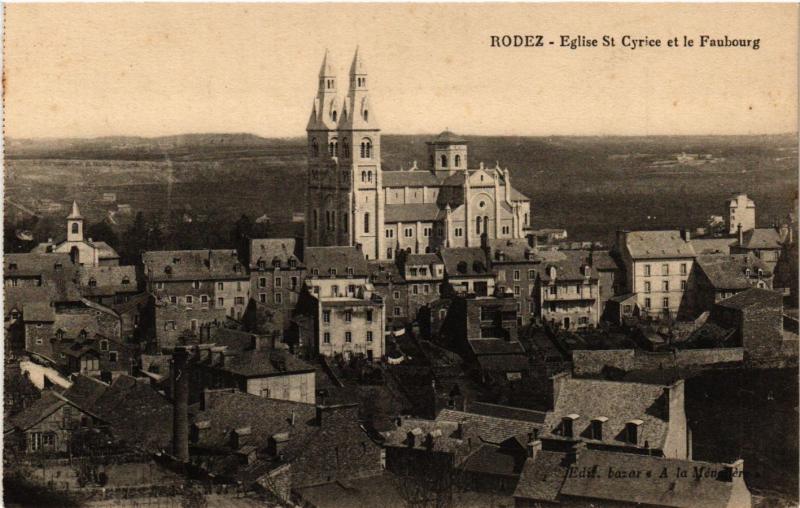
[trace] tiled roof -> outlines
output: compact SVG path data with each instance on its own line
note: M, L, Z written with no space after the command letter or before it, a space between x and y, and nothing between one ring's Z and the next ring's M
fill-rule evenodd
M725 465L712 463L664 458L653 456L592 450L582 450L574 466L579 471L588 471L597 466L599 474L580 478L568 476L560 490L562 495L610 501L635 505L697 508L728 507L733 487L733 482L720 479L725 477ZM606 474L610 467L617 471L643 471L640 475L620 480ZM692 473L699 467L712 476L698 478ZM682 476L679 471L690 472ZM648 476L645 472L653 473Z
M556 267L556 281L574 281L597 280L598 276L597 269L589 264L590 252L579 250L562 251L564 259L553 261L546 261L542 263L541 275L542 281L550 281L550 267ZM589 267L589 274L588 278L583 272L584 267Z
M491 275L485 253L481 248L474 247L472 248L446 248L441 250L441 256L444 263L446 272L449 277L480 276L489 276Z
M513 477L519 475L525 462L525 452L520 453L520 451L489 444L485 444L472 453L465 461L462 467L465 471L494 475L508 476Z
M706 254L730 254L730 247L737 244L737 238L693 238L691 243L697 255Z
M467 406L468 412L498 418L525 421L538 424L543 424L546 416L545 412L510 406L473 401L468 401Z
M220 280L245 279L249 278L247 272L238 259L236 250L225 249L223 250L193 250L171 251L147 251L143 255L146 276L152 281Z
M687 242L682 238L680 230L663 230L661 231L632 231L627 234L627 247L633 259L656 259L679 258L691 258L695 256L695 252L692 246L691 242Z
M299 243L293 238L266 238L264 239L252 239L250 245L250 258L249 262L251 270L257 268L259 260L263 260L270 268L275 260L279 260L282 268L288 267L289 258L295 258L299 267Z
M617 270L619 267L615 260L608 251L592 251L590 255L591 265L597 270Z
M441 264L442 261L437 254L429 253L424 253L422 254L408 254L405 259L405 265L426 265Z
M743 233L743 241L741 247L748 249L778 249L782 248L780 233L774 228L756 228L754 229Z
M385 223L408 223L420 221L423 222L431 222L436 220L440 211L438 204L428 203L417 203L415 204L391 204L385 205L385 212L384 219Z
M528 244L527 239L492 239L487 241L491 251L491 258L493 263L514 262L530 262L539 261L535 254L535 252Z
M88 376L80 374L73 379L73 384L61 395L83 411L94 413L94 406L97 400L107 389L108 385Z
M783 302L783 298L781 294L775 291L759 288L750 288L717 303L717 305L728 308L740 309L759 304L764 304L772 306L782 306Z
M751 253L728 255L723 254L698 256L696 263L699 269L705 274L712 286L718 289L746 289L751 287L751 278L758 278L759 269L766 278L772 275L766 265ZM752 275L747 275L748 269Z
M284 351L276 350L264 350L258 351L246 350L232 356L228 366L218 368L244 377L262 377L294 374L314 371L314 367L302 360Z
M324 277L328 275L331 268L336 269L337 277L347 277L347 268L353 268L353 276L358 277L367 277L369 274L369 268L366 260L362 252L355 247L306 247L304 257L305 264L310 274L314 270L318 270L319 275Z
M85 266L80 268L80 283L82 287L82 293L88 295L112 295L117 292L133 292L137 291L137 276L135 266L118 266L109 265L105 266ZM93 287L89 284L93 279L96 285Z
M469 412L459 411L445 408L440 411L436 418L437 422L445 422L468 423L473 431L486 443L500 444L516 436L526 435L542 428L542 424L514 418L493 416Z
M382 184L384 188L399 187L420 187L424 186L431 187L435 187L441 185L441 180L430 171L419 170L413 171L383 171L382 176Z
M566 453L547 451L539 451L534 459L526 459L514 494L514 498L519 498L538 501L556 501L570 465L570 459Z
M608 419L603 425L603 441L610 444L624 445L625 430L627 422L637 419L644 422L641 428L641 443L647 442L650 448L660 448L664 443L668 427L668 420L665 387L657 385L586 379L576 379L569 377L562 380L553 412L547 414L544 431L555 436L563 418L569 415L579 415L579 419L573 423L573 435L582 437L590 426L592 418L603 417Z

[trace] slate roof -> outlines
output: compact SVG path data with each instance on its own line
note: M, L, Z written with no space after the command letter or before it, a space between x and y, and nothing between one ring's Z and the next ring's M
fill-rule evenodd
M314 371L314 367L302 360L284 351L276 350L264 350L258 351L246 350L232 356L228 366L217 366L218 369L230 372L234 374L246 377L267 377L302 373Z
M417 170L413 171L382 171L382 185L384 188L399 187L435 187L441 185L441 180L431 172L426 170Z
M476 356L485 355L514 354L525 354L525 350L521 343L517 341L511 341L499 338L470 338L468 342L471 350Z
M697 257L696 264L700 270L704 273L713 287L717 289L746 289L751 287L751 278L758 279L758 273L760 269L766 278L772 275L765 263L750 253L729 255L720 254L714 255L702 255ZM750 277L745 273L748 269L751 273Z
M97 400L107 389L108 385L88 376L80 374L73 379L73 383L67 390L62 393L62 396L84 411L93 413L95 404Z
M399 283L403 281L402 277L396 264L381 260L369 260L368 264L370 272L370 282L380 285L382 284Z
M738 247L748 249L781 249L782 247L781 238L779 232L773 228L756 228L743 233L743 243Z
M724 481L719 478L703 477L696 479L692 473L697 468L702 467L725 478L725 466L721 464L664 458L653 456L592 450L582 450L574 466L580 471L598 466L599 474L588 478L565 478L560 494L571 496L650 506L707 508L728 506L734 484L730 481ZM607 472L609 468L624 471L638 470L643 472L639 478L627 478L623 480L610 478ZM691 472L685 477L677 475L678 469ZM653 472L649 477L643 473L648 471Z
M440 264L443 262L438 255L433 253L423 253L421 254L408 254L405 259L405 265L411 266Z
M56 271L55 264L61 263L63 271L73 270L77 268L72 262L69 254L53 253L44 254L34 253L10 253L4 255L3 263L4 267L4 277L15 277L51 276Z
M543 424L546 416L545 412L510 406L473 401L467 401L467 408L468 412L485 416L498 418L525 421L538 424Z
M706 254L730 254L730 248L738 243L737 239L729 237L730 238L695 238L690 241L697 255Z
M519 498L540 501L556 501L569 468L570 460L567 453L548 451L539 451L534 459L526 459L514 494L514 498Z
M595 269L604 271L609 270L617 270L619 267L615 260L608 251L592 251L590 255L591 260L591 264Z
M49 301L35 301L37 302L23 303L22 308L23 320L26 322L54 322L55 318L55 310Z
M626 241L627 247L633 259L657 259L680 258L691 258L695 256L695 252L692 246L691 241L686 243L681 236L681 232L677 230L663 230L661 231L632 231L627 234Z
M29 429L60 408L67 403L64 398L51 390L44 390L40 398L11 418L10 422L13 427L23 431Z
M279 260L281 268L288 268L288 262L290 258L294 258L297 262L297 266L301 265L299 258L299 250L300 244L295 238L266 238L262 239L251 239L250 246L250 255L249 264L251 269L257 269L259 260L265 261L268 267L272 267L275 259Z
M415 203L411 204L389 204L385 205L384 223L410 223L419 221L424 222L431 222L436 220L440 211L439 205L432 203Z
M450 277L491 276L485 253L481 248L473 247L471 248L445 248L441 250L441 256L445 266L446 273Z
M414 449L428 450L426 439L429 434L440 432L441 434L433 439L433 446L430 450L439 452L456 453L464 449L465 440L458 437L458 422L450 420L428 420L412 418L404 418L401 425L390 431L384 433L385 438L384 446L410 448L410 433L415 434Z
M478 473L516 477L521 473L525 460L525 452L520 450L515 450L494 445L486 444L481 446L464 461L462 468L466 471Z
M492 263L509 263L532 262L539 261L535 254L535 252L529 245L526 239L488 239L488 246L490 247ZM499 253L502 253L504 259L500 260Z
M304 255L304 260L310 274L314 269L318 270L320 276L324 277L328 276L330 268L335 268L337 272L337 277L346 277L348 267L353 269L353 277L368 277L369 273L369 266L362 252L355 247L306 247Z
M176 281L248 279L249 275L239 261L236 250L226 249L219 250L188 250L166 251L147 251L142 255L146 276L152 281Z
M500 373L517 373L525 371L529 368L529 362L527 357L523 354L505 354L501 355L479 356L477 359L478 366L482 371Z
M109 265L107 266L85 266L80 268L80 278L81 292L85 295L99 296L102 295L111 295L122 292L136 292L138 288L137 280L136 267L131 265L127 266L117 266ZM94 288L89 285L91 280L95 281L96 285ZM129 282L124 283L125 279Z
M334 482L297 489L292 489L303 499L303 506L306 502L311 506L323 506L327 508L406 508L408 505L403 494L400 490L398 478L388 471L384 471L381 475L347 480L338 480Z
M457 135L450 130L443 131L435 138L431 141L427 142L427 144L464 144L468 142L462 137Z
M117 259L121 257L119 255L110 245L103 241L92 241L90 244L94 246L98 251L98 259Z
M603 442L618 445L624 445L626 423L635 419L642 420L640 443L647 441L650 448L659 448L664 444L668 428L668 420L665 387L658 385L587 379L568 378L562 379L553 411L548 413L545 422L545 432L551 435L556 435L563 418L572 414L578 414L580 418L573 423L574 436L582 436L588 431L592 419L598 417L608 418L603 427Z
M783 298L781 294L775 291L759 288L751 288L734 295L715 304L726 308L741 309L756 305L783 306Z
M556 267L556 282L563 281L583 281L587 279L582 270L584 266L589 266L589 280L596 281L598 277L597 269L589 264L590 252L579 250L570 250L566 251L562 251L564 258L560 260L548 261L544 262L540 271L542 280L546 282L550 282L550 267Z
M516 436L529 434L542 428L542 423L513 418L493 416L444 408L440 411L436 418L437 422L445 422L468 423L473 431L486 443L500 444Z

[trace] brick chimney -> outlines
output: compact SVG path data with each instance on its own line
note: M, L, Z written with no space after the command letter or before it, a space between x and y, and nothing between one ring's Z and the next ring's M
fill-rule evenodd
M743 234L743 230L742 225L740 222L737 226L738 245L741 247L744 243Z
M188 410L189 388L189 351L183 347L176 347L173 353L172 360L173 404L173 438L172 442L173 454L177 459L187 463L189 459L189 433Z
M542 449L542 441L538 439L527 442L527 454L529 458L535 460L537 455Z

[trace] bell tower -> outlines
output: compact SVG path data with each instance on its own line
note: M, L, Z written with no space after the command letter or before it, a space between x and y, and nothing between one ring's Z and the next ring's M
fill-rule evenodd
M341 141L341 164L349 169L351 183L351 195L347 210L351 225L350 236L350 245L360 245L367 259L385 259L388 255L383 250L384 213L382 184L380 130L375 113L371 106L369 94L370 80L362 54L357 47L349 71L349 89L343 105L338 130L338 137Z
M67 218L67 242L80 242L84 240L84 219L80 213L77 203L73 201L72 209L70 214Z

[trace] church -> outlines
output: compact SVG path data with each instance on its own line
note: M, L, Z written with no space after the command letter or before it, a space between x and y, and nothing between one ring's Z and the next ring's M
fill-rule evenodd
M66 239L56 243L51 239L36 246L31 252L38 253L62 253L69 254L73 262L77 265L90 267L105 266L119 266L120 255L109 245L103 241L94 241L90 238L86 239L84 235L85 231L85 222L76 202L73 202L71 212L66 219Z
M381 165L381 132L375 112L370 105L368 72L362 55L357 48L349 72L348 90L344 99L339 97L337 74L330 55L326 51L319 74L318 90L307 126L308 144L308 167L306 191L306 242L308 246L359 246L367 259L393 260L399 251L425 253L451 247L479 247L484 234L490 239L524 239L531 225L530 199L513 187L508 169L469 166L468 141L447 130L427 143L428 159L424 168L414 166L409 170L383 171Z

